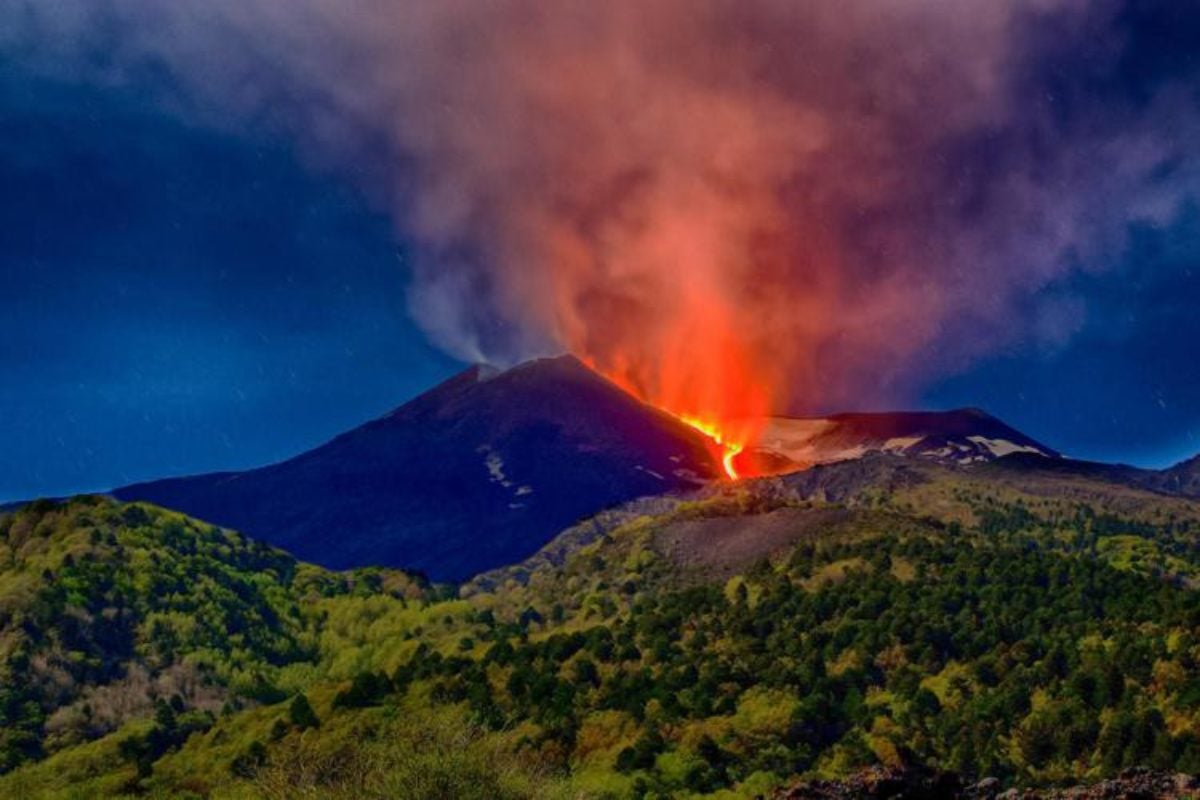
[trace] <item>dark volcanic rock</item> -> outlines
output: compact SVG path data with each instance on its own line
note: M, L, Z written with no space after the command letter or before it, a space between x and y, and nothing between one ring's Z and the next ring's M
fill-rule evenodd
M388 414L290 460L255 470L165 480L116 489L118 499L150 501L270 542L302 558L332 568L383 565L422 570L435 580L456 580L530 556L562 529L603 509L638 497L694 487L717 473L708 440L675 419L641 403L571 357L533 361L502 372L484 367L472 368Z
M831 502L843 502L869 488L891 492L925 482L934 474L946 467L898 455L878 452L870 452L857 459L818 466L782 477L779 481L786 491L804 499L819 499Z
M854 513L841 507L810 509L786 508L758 514L743 514L732 517L715 517L676 521L656 532L653 540L655 549L664 555L676 568L711 581L724 581L761 559L777 553L790 551L800 540L815 541L835 527L853 518Z
M1164 494L1200 500L1200 455L1163 470L1144 469L1122 464L1112 464L1076 460L1067 458L1047 459L1025 453L1013 453L981 467L983 474L998 475L1005 472L1031 475L1070 476L1102 481Z
M1156 474L1156 478L1151 482L1151 486L1161 491L1192 497L1200 497L1200 454Z
M1166 800L1176 798L1200 798L1200 780L1196 776L1149 770L1144 768L1134 768L1122 772L1117 778L1103 781L1090 785L1050 791L1037 795L1024 794L1020 796L1043 798L1047 800Z
M880 451L947 464L963 465L990 462L1014 453L1024 453L1050 460L1060 457L1057 452L979 409L968 408L941 412L897 412L837 414L821 418L770 417L756 447L785 457L797 464L829 463L853 459L869 452Z
M799 783L776 794L775 800L869 800L891 798L910 800L952 800L956 798L967 797L961 779L954 773L936 771L919 767L880 767L870 768L842 781L813 780Z
M953 773L936 771L920 767L872 767L842 781L807 780L775 793L774 800L1121 800L1173 800L1177 798L1200 798L1200 780L1195 776L1138 768L1127 770L1116 778L1070 788L1037 790L1005 789L997 779L988 777L969 785Z

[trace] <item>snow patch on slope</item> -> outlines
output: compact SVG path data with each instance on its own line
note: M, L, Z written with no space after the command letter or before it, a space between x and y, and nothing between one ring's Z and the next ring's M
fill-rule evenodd
M789 459L800 469L813 465L857 459L870 452L883 452L956 464L969 464L987 462L1015 453L1027 453L1053 457L1058 455L1015 432L1013 437L1004 435L1005 425L981 412L969 409L956 412L923 412L888 414L839 415L831 418L768 418L762 423L761 433L752 446L759 450Z
M490 476L490 480L507 488L512 486L512 481L510 481L504 471L504 463L499 454L489 448L481 448L485 454L485 459L484 464Z
M1022 452L1042 455L1042 451L1035 447L1024 445L1020 445L1004 439L991 439L981 436L967 436L968 439L978 445L987 449L997 458L1014 453Z
M477 452L484 454L484 466L488 473L490 481L508 489L513 489L513 497L522 497L533 493L533 488L529 485L519 485L507 475L502 457L487 444L477 448ZM518 509L524 507L524 503L510 502L509 509Z
M902 453L920 442L925 438L922 434L918 436L899 437L888 439L883 445L881 449L886 452Z

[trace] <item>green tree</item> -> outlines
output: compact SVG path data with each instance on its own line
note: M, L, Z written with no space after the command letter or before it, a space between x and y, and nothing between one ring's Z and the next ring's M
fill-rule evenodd
M297 728L304 729L319 727L320 721L304 693L296 694L289 707L288 717L291 724Z

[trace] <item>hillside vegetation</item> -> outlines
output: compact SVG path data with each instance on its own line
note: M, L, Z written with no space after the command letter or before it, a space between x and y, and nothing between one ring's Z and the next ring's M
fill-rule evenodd
M1133 764L1200 772L1200 505L1078 475L916 465L882 457L637 507L642 513L612 514L526 564L482 577L455 595L398 573L331 574L230 534L151 507L91 499L28 508L1 522L5 768L2 796L192 795L224 797L749 797L768 794L799 775L837 777L871 764L923 764L1016 785L1057 785L1109 776ZM128 695L121 715L96 710L116 695Z
M142 504L124 505L96 497L79 497L63 505L43 500L0 518L0 771L104 735L131 721L153 717L171 721L170 732L138 744L137 759L143 763L212 724L218 714L288 696L276 685L285 669L315 662L328 601L355 602L356 598L422 597L426 587L401 573L372 571L338 575L299 563L281 551L175 513Z

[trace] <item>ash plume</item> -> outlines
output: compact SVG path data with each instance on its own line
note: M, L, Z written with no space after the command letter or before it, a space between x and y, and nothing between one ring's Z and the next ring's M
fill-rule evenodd
M1046 293L1080 271L1105 271L1120 257L1131 225L1168 225L1199 187L1197 68L1142 75L1127 65L1141 47L1128 4L1077 0L912 0L700 2L387 2L380 0L213 0L197 3L6 0L0 55L27 68L67 79L149 87L171 111L210 125L292 136L316 167L344 172L394 215L399 238L416 245L410 309L435 342L462 358L507 363L545 352L571 350L646 396L689 413L691 403L716 416L898 402L927 380L1018 342L1060 346L1081 325L1087 306L1068 292Z

